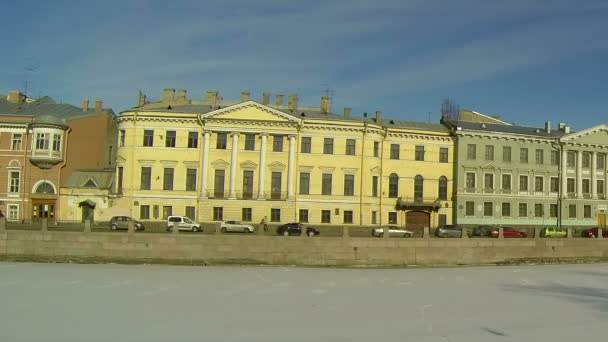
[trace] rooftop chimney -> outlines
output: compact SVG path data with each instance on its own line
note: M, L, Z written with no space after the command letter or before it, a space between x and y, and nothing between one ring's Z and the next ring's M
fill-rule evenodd
M208 105L213 106L214 106L217 104L218 96L218 92L214 90L208 90L210 91L206 91L206 97L205 101Z
M146 101L146 95L142 93L139 95L138 102L138 107L141 107L145 105Z
M24 97L19 91L10 91L8 95L8 96L7 100L12 103L17 103L22 102L22 101Z
M173 88L165 88L163 91L163 96L162 101L165 102L169 102L173 101L174 97L175 89Z
M270 93L264 92L262 96L262 104L267 105L269 104L270 100Z
M179 101L186 101L186 95L187 91L184 89L178 89L177 92L176 100Z
M320 108L321 112L326 114L330 112L331 104L331 98L329 97L324 96L322 97L321 98L321 104Z
M241 102L245 102L250 100L250 92L246 91L242 91L241 94Z
M288 96L288 107L292 110L296 111L298 107L298 96L294 94Z
M88 111L89 109L89 101L88 99L84 99L82 103L82 107L83 111Z
M381 123L382 119L382 112L380 111L376 111L375 113L375 117L376 123Z
M100 99L96 99L95 102L95 109L96 113L101 113L102 111L102 100Z
M278 105L282 106L283 104L283 95L281 94L277 94L276 97L276 105Z
M570 126L566 125L565 125L564 129L564 133L569 134L570 132Z
M344 119L350 119L351 112L351 108L347 107L345 107L344 110Z
M551 132L552 126L551 128L551 123L550 121L546 121L545 124L545 129L546 133L550 134Z

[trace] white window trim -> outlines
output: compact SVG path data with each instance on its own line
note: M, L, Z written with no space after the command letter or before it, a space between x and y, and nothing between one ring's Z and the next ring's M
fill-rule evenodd
M530 192L530 178L529 174L518 174L518 186L517 191L522 194L525 194ZM521 176L523 176L527 177L527 190L521 190Z
M545 176L539 175L534 175L534 192L537 193L544 193L546 188L545 185ZM543 178L542 179L542 189L541 191L537 191L536 188L536 183L537 177Z
M502 173L500 179L500 190L507 190L513 192L513 177L512 173ZM508 175L510 176L510 180L509 189L504 189L503 185L503 176L506 176L504 175Z
M13 132L11 138L11 144L10 146L11 150L16 151L20 151L24 149L24 144L23 146L24 140L24 133L19 133ZM15 149L13 148L15 137L16 133L17 134L21 135L20 144L21 145L19 149Z
M21 191L23 185L21 181L21 170L19 169L14 169L8 168L7 176L7 197L18 197ZM19 175L19 184L18 191L14 192L11 192L11 173L16 171Z
M483 186L483 190L486 191L486 189L490 189L491 188L486 188L486 175L492 175L492 191L495 191L496 189L496 178L494 173L492 172L484 172L484 176L483 181L484 182Z
M7 221L19 221L19 204L15 204L11 203L12 204L7 204L7 210L6 217ZM16 209L16 217L13 219L11 219L10 215L11 211L11 207L15 207Z
M31 193L35 193L36 190L39 185L45 182L49 183L53 188L55 194L59 194L57 190L57 188L53 182L47 179L42 179L38 181L32 186L32 188Z
M466 192L466 189L469 189L467 185L468 174L473 174L474 176L474 183L475 183L473 188L474 190L476 189L478 184L477 179L477 172L472 171L469 171L465 172L464 188Z

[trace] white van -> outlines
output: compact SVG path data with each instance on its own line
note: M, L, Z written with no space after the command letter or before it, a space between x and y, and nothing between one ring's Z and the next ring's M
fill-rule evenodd
M177 229L180 230L196 232L202 232L203 230L202 225L193 221L189 218L185 216L169 216L167 220L167 231L172 231L173 227L177 226Z

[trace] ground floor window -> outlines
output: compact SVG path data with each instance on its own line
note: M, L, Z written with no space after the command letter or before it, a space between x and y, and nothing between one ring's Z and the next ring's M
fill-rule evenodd
M474 216L474 202L472 201L467 201L465 204L465 216Z
M439 214L438 217L438 224L439 226L443 226L447 224L447 215L445 214Z
M558 217L558 208L557 204L550 204L550 217L554 218Z
M343 216L345 225L346 224L352 224L353 222L353 211L344 211Z
M371 219L371 223L373 224L377 224L377 211L372 211Z
M271 211L271 219L270 217L271 222L280 222L281 220L281 210L277 208L272 208Z
M569 218L576 218L576 205L572 204L570 204L568 210L569 208Z
M493 216L493 202L484 202L484 216Z
M591 205L584 205L584 218L591 218Z
M169 216L172 216L172 206L163 206L163 214L162 219L164 220L168 219Z
M518 208L519 206L518 215L520 217L527 217L527 203L519 203Z
M249 222L252 221L252 208L242 208L242 218L241 220L245 222Z
M330 223L331 221L331 211L329 210L322 210L321 215L321 222L324 223Z
M222 221L223 219L223 207L214 207L213 210L213 220L216 221Z
M195 207L193 206L186 206L185 209L185 216L193 220L196 220L196 216Z
M11 221L15 221L18 220L18 215L19 205L15 204L9 204L8 207L7 220Z
M148 205L140 205L140 219L150 219L150 206Z
M511 207L509 202L505 202L503 203L502 204L502 216L506 217L511 216Z
M391 224L397 224L397 212L389 212L388 215L388 223Z
M538 203L536 204L535 205L535 217L543 217L544 215L544 211L543 204Z
M300 209L299 212L299 222L302 223L307 223L309 222L308 215L308 209Z

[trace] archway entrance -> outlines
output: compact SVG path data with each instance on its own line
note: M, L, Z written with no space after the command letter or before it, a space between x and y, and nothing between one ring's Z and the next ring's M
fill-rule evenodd
M410 211L406 213L406 225L408 229L413 230L421 230L425 227L430 227L430 213L423 211Z
M81 221L84 222L89 219L90 223L94 221L94 211L96 204L96 203L90 200L85 200L85 201L78 203L81 208Z

